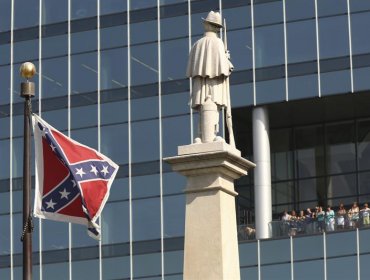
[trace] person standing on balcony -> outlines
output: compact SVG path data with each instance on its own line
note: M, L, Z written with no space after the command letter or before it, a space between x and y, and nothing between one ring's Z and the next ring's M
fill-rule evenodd
M325 214L325 219L327 231L334 231L335 218L335 214L333 210L332 211L331 206L328 205L327 208L327 210Z
M325 213L322 208L323 207L319 206L317 211L316 218L317 216L318 228L319 232L323 232L325 229Z
M344 229L345 225L346 210L345 209L343 203L340 203L339 210L337 212L337 225L338 229Z
M361 212L362 222L363 226L369 226L370 224L370 208L369 208L367 203L365 203L363 209L361 209L360 214Z

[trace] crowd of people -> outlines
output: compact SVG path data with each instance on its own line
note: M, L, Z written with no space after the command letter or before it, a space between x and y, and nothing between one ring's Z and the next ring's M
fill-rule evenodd
M328 205L325 211L322 206L317 206L314 210L309 208L305 210L300 210L298 215L294 209L289 213L286 211L282 214L281 219L282 223L281 224L283 233L292 236L303 233L310 234L318 232L327 232L349 228L356 228L362 226L370 226L370 209L366 202L361 209L355 201L350 209L346 210L342 202L336 212Z

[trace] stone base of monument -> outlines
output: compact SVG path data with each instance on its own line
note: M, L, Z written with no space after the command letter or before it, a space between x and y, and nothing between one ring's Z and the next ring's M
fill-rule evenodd
M255 167L255 164L241 157L240 151L223 142L214 142L210 143L195 144L178 147L178 156L163 159L171 165L173 170L187 177L186 196L186 210L184 256L184 279L194 280L199 279L203 280L210 279L240 279L240 275L235 207L235 198L237 194L234 189L234 180L246 174L249 169Z

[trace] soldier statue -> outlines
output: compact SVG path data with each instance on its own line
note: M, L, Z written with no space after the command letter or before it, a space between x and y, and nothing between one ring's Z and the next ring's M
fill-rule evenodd
M223 107L226 111L226 121L229 133L229 144L235 147L232 125L229 86L229 77L233 69L226 42L224 43L218 36L221 28L224 28L224 40L226 40L225 26L223 26L220 13L211 11L203 21L205 31L204 36L195 43L190 51L186 76L192 79L191 107L199 113L198 137L195 139L195 143L207 143L215 141L225 141L220 136L216 136L219 130L219 113Z

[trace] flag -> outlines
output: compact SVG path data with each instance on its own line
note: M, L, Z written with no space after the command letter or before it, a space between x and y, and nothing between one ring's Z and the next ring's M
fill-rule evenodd
M58 221L62 221L87 225L89 235L96 239L100 239L100 228L96 221L102 211L105 204L108 199L111 185L118 170L118 165L98 151L77 142L58 131L34 113L32 118L35 143L36 175L35 193L34 214L36 217Z

